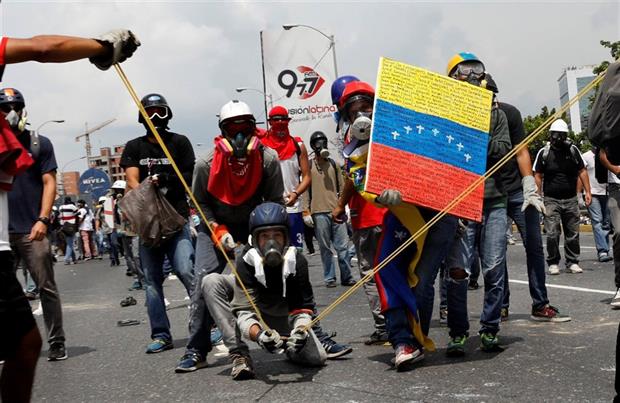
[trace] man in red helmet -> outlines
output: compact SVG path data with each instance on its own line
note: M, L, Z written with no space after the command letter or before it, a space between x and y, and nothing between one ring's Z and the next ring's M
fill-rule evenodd
M269 129L261 139L261 143L277 152L281 168L284 186L284 198L289 219L289 230L290 244L299 249L303 248L304 227L302 203L300 197L308 188L311 182L310 167L307 150L301 138L292 136L289 131L289 123L291 119L288 115L288 110L282 106L274 106L268 114Z

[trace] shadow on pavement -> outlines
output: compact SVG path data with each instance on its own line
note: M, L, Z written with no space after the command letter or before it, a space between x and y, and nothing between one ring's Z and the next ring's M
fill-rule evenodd
M91 347L87 346L68 346L66 349L68 357L71 358L97 351L97 350ZM40 356L41 357L47 357L49 350L45 350L44 352L42 349Z

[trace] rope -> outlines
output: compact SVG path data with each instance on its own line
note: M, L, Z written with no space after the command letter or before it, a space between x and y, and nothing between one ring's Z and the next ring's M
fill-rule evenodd
M604 78L606 72L603 72L595 79L588 84L564 105L501 159L482 176L478 178L472 183L459 195L400 246L375 267L358 282L347 290L313 319L306 327L307 330L334 310L337 306L343 302L365 283L394 259L398 255L447 214L468 196L487 179L495 173L546 129L552 122L560 117L569 108L588 92Z
M175 172L182 184L186 192L197 209L205 224L209 230L213 238L215 238L214 230L208 221L204 213L196 199L191 189L185 180L175 161L144 108L133 87L119 64L113 64L116 70L147 124L172 166ZM217 246L220 250L225 258L228 265L231 269L256 315L261 326L265 330L270 330L270 328L265 322L259 310L240 277L234 265L228 256L223 246L220 242L216 242Z

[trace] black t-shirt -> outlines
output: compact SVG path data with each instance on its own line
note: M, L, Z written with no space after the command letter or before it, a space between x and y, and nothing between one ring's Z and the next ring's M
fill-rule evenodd
M150 142L145 135L132 140L127 143L121 157L120 165L124 168L133 167L139 168L139 179L141 183L147 176L158 174L159 178L160 188L167 189L165 197L177 211L186 219L189 215L189 208L183 185L177 176L170 162L166 157L159 144ZM161 132L161 136L188 185L191 185L195 159L193 148L187 136L170 132Z
M513 148L520 143L526 137L523 124L522 117L519 110L514 106L510 104L499 102L499 107L505 114L507 118L510 138ZM511 158L501 170L501 175L505 189L509 194L517 191L521 189L521 176L518 165L516 156Z
M9 201L9 232L17 234L25 234L29 233L39 216L41 205L43 190L43 174L53 172L57 170L57 164L52 143L47 137L39 136L39 143L40 147L38 156L34 164L23 173L16 176L12 189L9 193L8 197ZM26 150L30 150L30 131L24 131L16 137Z
M534 171L543 174L543 191L545 196L557 199L567 199L575 197L577 193L576 189L579 172L586 167L576 146L572 145L573 152L567 148L563 149L556 149L550 146L548 156L543 159L544 147L538 152L534 163Z

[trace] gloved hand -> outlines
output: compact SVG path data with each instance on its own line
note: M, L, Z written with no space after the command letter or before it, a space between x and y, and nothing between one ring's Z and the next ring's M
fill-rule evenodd
M123 61L132 56L132 55L140 44L140 42L137 38L130 30L122 29L117 29L108 32L94 39L110 48L108 52L104 55L93 57L89 59L96 66L102 70L106 70L114 64L123 62Z
M522 178L523 195L524 201L521 210L525 211L527 207L531 205L537 210L544 215L546 212L543 200L539 193L534 177L529 175Z
M311 228L314 228L314 222L311 215L308 214L303 216L303 220L305 224L306 225Z
M307 341L308 337L308 332L303 327L299 327L295 329L290 335L286 343L287 351L297 353L303 348Z
M399 190L387 189L382 191L382 192L375 200L376 202L385 206L392 206L400 204L402 201L402 196Z
M262 348L271 353L275 353L279 349L281 348L284 343L281 338L278 332L273 329L268 330L263 330L259 333L257 338L257 342Z
M235 249L236 244L232 236L225 225L217 225L214 230L214 234L212 238L213 241L216 245L221 244L226 251L231 251Z

